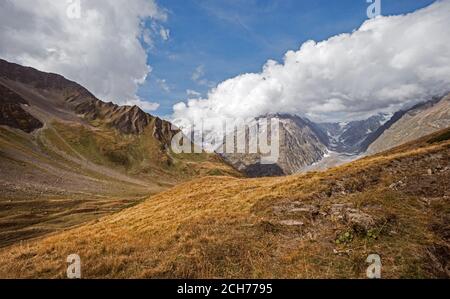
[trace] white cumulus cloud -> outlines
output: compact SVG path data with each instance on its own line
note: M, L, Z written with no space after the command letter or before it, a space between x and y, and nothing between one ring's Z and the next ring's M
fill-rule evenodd
M174 106L173 119L223 118L238 117L245 118L280 112L306 115L314 120L346 120L364 117L377 112L398 110L402 107L450 90L450 0L438 1L423 9L404 15L379 17L365 22L358 29L351 33L338 35L321 42L309 41L304 43L299 50L286 52L283 63L270 60L264 66L260 73L246 73L223 82L209 92L205 99L190 99ZM198 68L192 78L199 80L203 74L203 68Z
M112 101L120 104L135 103L147 110L154 110L159 105L152 103L148 103L136 96L139 85L144 82L151 69L147 62L147 54L140 41L151 44L152 42L144 27L144 21L161 22L166 20L166 13L152 0L135 0L131 1L121 0L81 0L80 18L76 18L76 10L70 10L71 6L79 0L66 1L44 0L2 0L0 4L0 56L7 60L34 67L42 70L61 74L72 80L77 81L103 100Z

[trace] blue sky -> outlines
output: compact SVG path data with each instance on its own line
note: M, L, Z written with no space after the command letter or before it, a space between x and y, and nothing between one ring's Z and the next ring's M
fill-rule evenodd
M248 72L259 72L268 59L282 61L283 55L289 50L297 50L303 42L311 39L319 41L344 32L350 32L357 28L367 19L366 10L369 4L364 0L317 0L313 1L307 0L159 0L158 4L168 11L168 19L164 26L170 30L170 38L166 41L161 39L155 40L154 48L148 49L148 63L153 69L146 82L140 87L139 96L145 100L160 103L160 108L151 114L162 116L171 115L173 105L188 98L187 90L197 91L204 96L210 88L224 80ZM382 0L382 14L387 15L407 13L431 4L434 0Z

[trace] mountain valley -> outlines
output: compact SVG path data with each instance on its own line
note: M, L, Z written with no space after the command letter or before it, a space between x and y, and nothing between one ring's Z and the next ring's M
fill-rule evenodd
M0 278L65 278L65 260L68 254L78 253L83 262L83 278L325 278L364 277L365 261L368 254L379 251L383 256L383 276L389 278L416 277L448 278L450 274L449 208L450 96L444 96L391 115L379 114L365 120L337 124L327 123L317 124L303 117L286 114L269 115L280 119L280 158L277 164L261 166L259 154L175 154L170 147L172 137L180 131L168 122L146 113L136 106L121 106L101 101L83 87L56 74L50 74L0 60L0 206Z
M241 175L217 156L208 154L189 155L172 153L169 146L172 137L177 131L172 129L171 124L144 112L137 107L120 107L114 104L102 102L81 86L58 75L45 73L0 60L0 168L1 176L0 217L0 247L28 238L34 237L101 217L138 203L150 194L156 194L184 181L207 175Z

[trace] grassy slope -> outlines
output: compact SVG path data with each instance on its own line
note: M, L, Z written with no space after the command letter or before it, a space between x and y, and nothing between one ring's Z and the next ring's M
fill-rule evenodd
M150 198L137 206L69 231L41 239L7 248L0 252L0 277L64 277L66 256L75 253L81 255L83 277L186 277L195 278L226 277L325 278L349 277L364 278L366 266L365 260L369 254L378 253L382 258L384 277L449 277L449 255L449 157L450 142L447 131L376 156L370 157L321 173L312 173L281 178L241 179L226 177L206 177L179 186ZM368 228L348 219L344 211L350 207L373 220Z
M197 177L214 174L239 175L236 171L213 156L205 154L194 156L189 155L172 157L164 152L148 132L139 136L121 134L110 128L86 126L71 122L53 122L32 136L19 131L0 127L0 170L2 174L0 181L0 247L83 223L121 210L139 203L148 196L164 191L178 183Z
M94 130L85 127L78 124L66 125L68 124L55 123L53 126L69 145L73 149L87 159L97 164L120 170L130 175L137 175L142 178L158 179L164 182L171 181L178 182L198 176L203 176L212 172L216 172L217 174L239 176L239 174L230 167L221 161L214 155L207 154L189 155L176 155L165 149L151 136L152 128L148 127L143 135L125 135L113 130L102 127L98 127Z

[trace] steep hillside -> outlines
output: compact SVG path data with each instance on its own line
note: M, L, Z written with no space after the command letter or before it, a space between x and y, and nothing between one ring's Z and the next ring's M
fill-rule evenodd
M137 203L144 197L160 192L181 182L206 175L240 175L217 156L204 154L192 155L177 155L172 153L169 146L173 135L179 132L171 129L171 124L144 112L137 107L123 107L98 100L88 91L79 85L55 74L50 74L0 60L0 173L0 247L31 237L43 234L105 215Z
M66 257L70 254L80 254L83 277L193 278L365 278L367 265L365 261L369 254L380 254L382 261L382 277L387 278L450 278L450 236L449 231L450 129L433 135L378 155L362 159L327 171L278 178L242 179L227 177L210 177L183 184L149 199L137 206L69 231L0 250L0 277L51 277L64 278L66 271Z
M374 137L370 139L370 143L366 143L367 154L371 154L383 151L432 133L450 126L450 94L442 98L420 104L406 111L401 111L394 115L393 120L389 122L376 133Z
M148 114L136 106L119 106L112 103L105 103L99 100L83 87L58 75L46 73L0 60L0 78L1 106L13 105L14 112L2 114L1 123L6 126L2 129L36 143L44 152L50 149L71 160L78 159L82 165L87 161L97 165L109 167L129 175L139 175L141 179L148 178L174 181L195 176L195 168L188 163L205 161L209 163L218 163L218 168L228 168L219 158L213 155L176 155L171 152L170 145L173 136L180 131L173 129L170 123ZM31 134L25 135L13 129L18 129ZM23 115L24 120L18 116ZM26 126L22 129L21 124Z
M308 120L297 116L284 114L270 115L267 118L278 118L280 121L280 137L279 158L277 163L267 165L261 164L261 154L226 154L222 156L232 165L237 169L252 177L290 175L299 172L307 166L312 164L322 159L327 152L328 138L316 125ZM268 133L268 139L271 143L270 136ZM249 142L247 134L247 143Z

